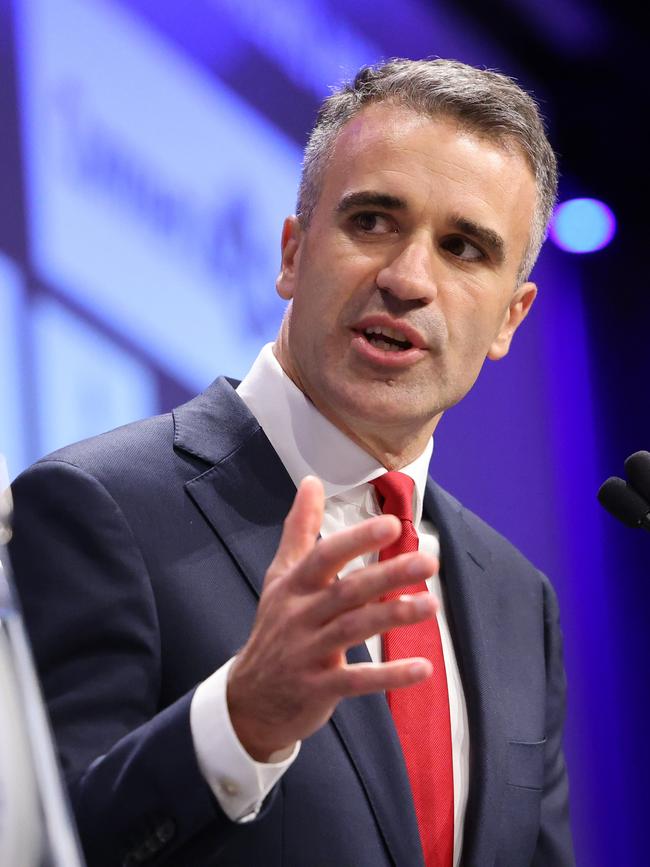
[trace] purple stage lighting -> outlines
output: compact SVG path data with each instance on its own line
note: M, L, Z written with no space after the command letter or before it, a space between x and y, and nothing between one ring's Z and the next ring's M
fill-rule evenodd
M565 251L576 253L584 253L593 252L606 246L612 239L616 230L616 219L611 209L601 201L589 198L579 198L565 201L557 207L551 224L550 235L555 244Z

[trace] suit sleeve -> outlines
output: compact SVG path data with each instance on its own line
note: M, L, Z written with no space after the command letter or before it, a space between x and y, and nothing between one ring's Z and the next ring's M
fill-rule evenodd
M550 582L544 576L545 614L546 678L547 688L546 747L545 753L544 786L541 803L540 828L535 854L531 867L573 867L575 863L569 819L568 780L562 745L562 736L565 712L566 684L562 650L562 640L557 599Z
M161 659L156 605L146 563L119 505L97 479L71 464L51 459L35 465L13 484L15 519L11 552L18 592L41 680L62 767L88 863L95 866L142 863L154 855L156 864L190 863L184 860L194 838L208 830L216 852L238 828L220 809L198 767L190 727L191 691L166 708L160 705Z

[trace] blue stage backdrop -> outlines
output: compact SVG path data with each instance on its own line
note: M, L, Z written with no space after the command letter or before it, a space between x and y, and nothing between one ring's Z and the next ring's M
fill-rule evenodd
M274 290L282 218L293 211L302 147L320 98L358 66L388 56L448 56L509 71L543 99L553 132L553 101L546 89L456 6L403 0L399 4L313 0L195 0L190 6L167 0L18 0L2 3L0 81L3 140L0 146L0 450L6 452L13 476L45 451L170 407L206 386L217 374L243 375L263 343L273 339L284 309ZM593 495L599 483L599 430L581 260L549 247L535 270L541 294L508 359L487 365L473 393L439 425L431 468L434 477L510 538L553 579L562 605L570 695L566 744L572 784L572 808L580 865L637 864L626 829L625 801L636 784L618 753L621 694L617 634L608 623L611 589L603 522Z

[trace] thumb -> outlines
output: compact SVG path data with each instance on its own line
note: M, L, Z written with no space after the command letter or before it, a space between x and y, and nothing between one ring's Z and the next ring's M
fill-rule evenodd
M265 584L283 574L301 560L312 550L320 532L324 510L324 490L321 480L314 476L306 476L300 483L291 508L285 519L280 543L274 558L266 574Z

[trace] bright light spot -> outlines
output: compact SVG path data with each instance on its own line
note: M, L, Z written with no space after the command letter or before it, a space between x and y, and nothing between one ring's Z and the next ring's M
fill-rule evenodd
M599 200L587 198L579 198L564 202L557 207L550 227L550 236L556 245L567 251L575 253L586 253L595 251L604 247L612 240L616 230L616 219L610 208Z

